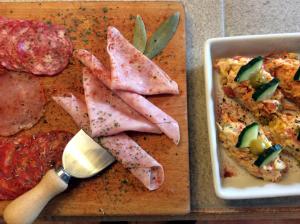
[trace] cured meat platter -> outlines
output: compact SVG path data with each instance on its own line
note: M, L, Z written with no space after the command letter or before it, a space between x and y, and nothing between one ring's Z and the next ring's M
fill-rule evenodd
M54 216L146 215L187 214L190 210L189 163L187 109L187 98L185 60L185 15L183 6L179 3L149 2L46 2L26 3L0 3L0 15L12 19L26 19L42 21L48 24L58 24L65 27L75 49L85 49L92 52L105 66L109 67L109 58L106 51L106 39L108 27L114 26L131 42L133 38L133 32L136 16L140 15L144 21L148 37L156 30L159 25L175 12L180 12L180 18L176 33L162 53L152 60L163 70L179 85L179 95L156 95L145 97L151 102L173 117L178 122L180 129L180 141L178 145L174 144L167 136L162 135L132 132L126 133L132 138L146 151L154 157L164 168L165 181L160 188L154 191L149 191L127 170L119 163L115 163L103 172L95 177L83 181L76 179L71 182L68 190L50 202L44 211L42 215ZM75 134L79 129L70 116L57 104L52 100L52 96L62 94L66 92L83 92L82 75L82 66L79 61L72 57L66 69L56 76L37 76L44 88L46 99L45 113L36 125L29 129L19 132L16 136L26 134L30 135L57 130L70 132ZM0 201L0 208L1 214L9 201Z

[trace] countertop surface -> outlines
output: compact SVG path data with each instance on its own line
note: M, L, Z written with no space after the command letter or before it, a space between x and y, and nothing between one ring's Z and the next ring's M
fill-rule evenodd
M300 197L290 197L267 199L245 200L224 200L217 198L214 192L209 149L205 95L203 56L203 46L205 41L210 38L216 37L240 35L292 32L300 32L300 0L188 0L182 0L186 10L187 54L188 97L189 121L189 125L191 188L191 214L183 217L172 217L172 219L204 219L225 218L232 219L237 217L242 218L252 217L255 212L255 218L269 218L275 215L282 218L300 218ZM99 218L98 216L97 220L138 220L147 218L127 217L107 217ZM164 217L147 217L152 220L170 219L171 217L166 216ZM86 219L95 220L95 217L85 218ZM60 219L53 217L49 219Z

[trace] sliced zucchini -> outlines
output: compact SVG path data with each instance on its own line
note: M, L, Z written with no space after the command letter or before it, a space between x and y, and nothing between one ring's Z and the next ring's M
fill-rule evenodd
M300 67L299 67L296 72L293 79L296 81L300 81Z
M261 167L268 164L276 159L279 155L282 150L282 146L278 144L276 144L265 150L258 158L254 163L255 166Z
M259 127L258 123L255 122L245 127L240 134L238 138L238 141L236 145L237 148L245 148L250 146L251 141L257 139L258 135Z
M275 78L270 81L270 82L263 84L256 89L252 96L252 98L256 101L261 101L269 98L273 95L276 90L278 86L280 81L277 79Z
M239 70L235 78L236 83L237 82L241 82L247 80L248 80L254 75L259 72L262 66L263 62L263 57L259 56L255 58L254 58L247 63L247 64L242 66Z

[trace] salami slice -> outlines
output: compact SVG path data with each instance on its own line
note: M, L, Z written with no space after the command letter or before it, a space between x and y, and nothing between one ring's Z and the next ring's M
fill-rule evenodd
M175 144L178 144L180 140L180 131L179 126L177 121L167 114L144 97L138 94L131 92L117 90L113 92L122 99L126 103L142 115L147 119L158 126L162 132L166 134L169 138L173 140ZM81 49L74 52L74 56L77 58L95 74L96 74L99 79L108 87L110 86L110 73L102 64L96 57L89 52Z
M87 68L83 68L83 85L85 94L85 98L88 110L89 119L93 137L106 136L115 134L126 131L134 131L156 133L161 133L157 126L153 124L147 120L135 111L129 107L109 89L91 72Z
M110 57L111 67L111 88L115 90L122 90L131 91L142 95L165 94L178 94L179 92L177 83L170 78L164 71L127 41L117 29L113 27L108 27L107 42L107 51Z
M0 50L0 64L7 69L18 71L23 71L39 75L53 75L62 71L67 65L72 52L72 44L66 35L66 31L63 27L56 25L49 25L37 21L4 19L0 20L0 46L6 46Z
M10 200L15 198L35 186L49 169L56 168L61 165L62 152L63 152L65 146L71 138L73 134L63 131L54 131L47 133L42 133L32 136L23 136L0 140L0 200Z
M0 26L0 44L1 48L0 53L0 64L4 67L8 69L13 70L15 69L13 65L14 64L13 59L9 57L8 48L9 44L8 46L9 39L13 37L12 30L17 26L20 21L16 22L16 21L7 20L3 22L2 26Z
M164 171L162 166L136 143L129 137L125 134L120 134L112 136L101 137L101 144L108 149L113 156L126 168L146 186L150 190L154 190L160 187L164 180ZM60 96L60 104L63 102L66 104L63 107L71 116L76 124L81 128L83 128L89 125L89 121L87 120L85 115L87 110L86 104L82 101L82 97L78 96L73 98L66 96ZM78 94L70 94L73 96Z
M30 128L37 123L43 114L44 110L45 98L43 90L38 78L28 74L24 73L20 74L20 73L2 70L0 68L0 118L1 116L0 125L0 136L7 136L12 135L24 129Z

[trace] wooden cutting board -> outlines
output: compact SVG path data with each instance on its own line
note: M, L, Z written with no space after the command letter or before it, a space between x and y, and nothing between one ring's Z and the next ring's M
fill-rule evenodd
M162 54L153 60L178 83L181 93L177 96L164 95L148 97L150 101L157 105L173 117L179 122L181 134L181 140L178 147L164 135L159 135L140 133L129 133L133 138L148 152L163 165L165 172L165 181L162 187L156 191L150 192L132 175L117 162L97 176L86 180L73 180L68 190L56 198L48 205L43 214L57 216L149 215L184 214L190 212L189 163L187 115L187 104L185 46L185 15L183 6L179 3L149 2L45 2L41 3L0 3L0 15L11 18L43 20L48 23L62 24L67 28L75 49L82 48L90 50L107 65L109 61L106 51L106 32L107 26L112 25L118 28L128 40L132 40L135 17L138 14L142 16L149 36L166 18L176 11L180 11L180 23L175 35ZM81 78L81 70L82 66L77 60L73 59L65 71L54 77L39 77L44 86L48 101L45 115L35 127L24 132L28 134L52 130L64 130L76 133L78 129L68 114L51 100L52 95L72 91L83 92ZM0 211L1 213L8 202L0 202Z

